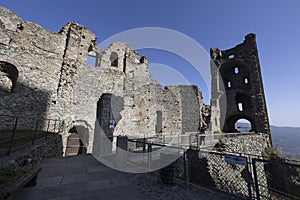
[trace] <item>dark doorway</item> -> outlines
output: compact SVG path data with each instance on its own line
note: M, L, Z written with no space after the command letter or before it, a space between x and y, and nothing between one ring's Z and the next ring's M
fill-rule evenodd
M121 115L120 113L123 109L124 105L124 101L122 97L119 97L112 94L107 93L103 93L105 94L102 94L98 102L97 103L97 122L99 126L95 126L95 135L98 135L98 146L100 143L100 152L103 154L107 154L111 153L112 149L112 145L114 134L114 130L118 123L121 119Z
M67 156L77 155L82 154L86 154L87 149L84 145L80 138L76 129L76 127L74 127L70 129L69 133L71 133L69 137L68 138L67 142L66 155Z
M156 111L155 116L155 133L162 133L162 112L160 111Z

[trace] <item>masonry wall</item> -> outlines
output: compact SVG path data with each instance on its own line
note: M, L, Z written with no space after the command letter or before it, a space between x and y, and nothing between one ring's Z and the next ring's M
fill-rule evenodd
M217 48L211 48L211 62L212 84L212 119L213 131L236 132L235 123L240 119L246 119L251 123L253 132L261 132L266 134L270 134L269 122L268 117L260 67L255 34L247 34L243 43L239 44L233 48L225 50L220 50Z
M185 132L193 132L196 130L200 130L200 106L197 91L198 93L198 89L197 87L183 86L179 86L181 94L182 112L182 131Z
M50 32L36 24L22 20L19 16L5 8L0 7L0 32L1 36L0 45L0 66L7 66L18 71L14 89L10 91L4 88L11 86L3 84L7 80L15 80L1 67L0 74L1 84L0 115L20 116L26 125L26 119L33 118L47 118L65 120L67 129L63 134L63 146L66 146L69 129L75 126L85 127L88 135L79 134L88 152L92 152L95 127L100 124L97 119L98 103L103 94L111 94L122 102L122 108L119 109L119 101L111 100L112 110L119 117L112 135L127 135L131 137L137 137L152 136L156 134L182 134L188 131L197 131L201 117L201 110L199 106L203 104L199 89L193 86L171 86L163 88L152 78L148 68L148 61L146 57L138 54L129 44L121 42L112 43L106 50L102 50L96 44L96 35L83 26L73 22L69 22L57 33ZM93 65L87 64L88 56L93 56L96 61ZM102 123L103 128L107 127L108 120ZM158 132L157 125L162 126ZM183 122L188 124L183 127Z
M1 7L0 30L0 64L5 65L9 64L17 69L17 75L16 86L13 92L1 92L1 96L0 103L1 107L0 112L1 115L20 116L20 120L24 120L28 118L46 118L49 114L49 110L54 106L53 102L55 99L57 89L65 43L66 38L65 35L52 33L33 23L23 21L20 17L8 10Z

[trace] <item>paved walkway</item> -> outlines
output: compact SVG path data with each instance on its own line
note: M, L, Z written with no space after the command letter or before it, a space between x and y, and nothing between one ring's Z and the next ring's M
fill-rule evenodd
M195 199L228 199L228 197L222 194L203 189L197 192L190 189L177 186L171 188L158 183L157 177L147 174L130 174L117 171L105 166L95 159L90 155L81 155L79 156L54 158L44 160L41 165L43 168L39 174L37 180L37 185L34 187L26 187L19 190L13 197L13 199L28 200L74 200L90 200L148 200L158 199L173 200L180 199L184 200Z

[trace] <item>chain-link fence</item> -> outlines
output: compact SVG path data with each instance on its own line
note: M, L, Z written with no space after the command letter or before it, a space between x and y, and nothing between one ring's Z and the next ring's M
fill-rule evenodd
M270 199L275 200L279 199L300 200L300 162L287 160L280 158L264 157L257 155L230 152L208 151L201 150L191 147L183 150L183 154L166 166L157 171L159 179L162 183L169 185L176 185L176 180L184 181L188 184L194 184L221 191L234 195L237 199ZM168 160L170 155L166 152L162 151L157 157L153 154L157 148L165 147L167 145L151 142L153 138L128 139L127 150L144 153L148 153L145 160L152 165L159 159L164 160ZM176 146L172 148L180 148ZM170 149L172 146L168 146Z
M300 162L287 160L276 158L271 158L267 160L263 159L253 159L253 165L255 181L256 189L256 193L258 197L257 199L275 199L273 200L289 199L293 200L296 199L300 200ZM261 178L265 176L267 178Z
M294 200L300 200L300 162L288 160L280 158L265 157L254 155L245 155L229 153L211 152L188 151L188 169L190 182L196 184L220 190L234 195L239 198L252 199L270 199L279 200L283 199Z

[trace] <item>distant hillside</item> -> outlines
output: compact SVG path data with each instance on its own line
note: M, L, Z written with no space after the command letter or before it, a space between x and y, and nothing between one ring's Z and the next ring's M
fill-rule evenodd
M271 126L271 131L273 143L273 146L278 148L283 154L289 158L291 158L295 157L299 159L300 159L300 127L283 127Z
M292 158L296 158L300 160L300 127L279 127L270 125L272 138L274 148L275 147L284 155L288 158L290 159ZM241 132L246 132L251 129L251 125L248 123L238 122L237 125L237 129Z

